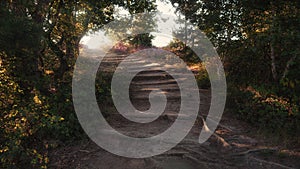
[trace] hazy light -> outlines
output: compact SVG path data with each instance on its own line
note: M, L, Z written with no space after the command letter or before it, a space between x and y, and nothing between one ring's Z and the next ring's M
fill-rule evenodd
M162 30L166 30L172 34L172 31L175 30L174 25L176 25L175 20L172 19L174 18L164 18L160 16L161 13L167 15L175 16L175 8L168 2L162 2L161 0L157 0L156 2L157 6L157 11L158 11L156 16L157 20L157 32L165 32ZM88 48L93 49L106 48L106 46L111 46L107 44L109 44L113 43L113 40L109 39L108 38L103 31L100 30L94 33L85 35L81 40L80 43L81 44ZM160 47L162 47L168 45L173 39L173 37L159 33L150 33L155 36L153 40L152 41L153 46ZM115 17L121 16L124 15L129 15L129 11L122 9L124 8L117 7L117 13L116 11ZM93 37L98 37L96 38L91 38Z
M157 47L163 47L168 45L173 39L173 37L163 34L159 33L150 33L156 37L152 40L152 44Z

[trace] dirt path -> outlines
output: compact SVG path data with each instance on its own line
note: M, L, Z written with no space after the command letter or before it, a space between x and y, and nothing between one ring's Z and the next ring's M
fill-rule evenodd
M262 141L249 137L247 133L251 129L246 129L242 123L225 114L218 128L210 139L203 144L198 143L199 133L203 124L201 119L205 117L210 105L210 90L199 89L201 101L198 119L192 129L184 140L175 147L164 154L144 159L133 159L116 156L104 150L91 141L83 141L77 145L67 146L56 150L51 153L51 161L50 168L76 168L99 169L192 169L211 169L226 168L230 169L239 168L247 169L268 168L272 169L291 168L300 168L299 157L299 152L292 152L288 151L288 156L280 156L280 148L276 147L269 147ZM175 80L169 75L163 71L161 71L154 65L149 64L148 70L139 73L133 80L130 87L130 95L133 105L139 110L148 110L150 106L149 99L149 93L154 90L161 90L167 97L168 102L165 111L158 119L153 122L145 124L134 123L129 121L112 109L107 120L113 128L126 135L134 137L148 137L156 135L164 131L172 125L176 119L178 111L180 108L180 91ZM102 72L113 72L118 63L124 59L125 55L110 54L101 62ZM133 62L142 62L144 58L138 58Z

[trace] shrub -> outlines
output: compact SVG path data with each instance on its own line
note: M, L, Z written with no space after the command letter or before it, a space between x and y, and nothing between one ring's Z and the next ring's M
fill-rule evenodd
M195 54L191 48L187 46L182 42L180 40L176 40L176 38L174 41L170 42L170 44L164 49L168 50L173 53L180 57L184 62L191 63L199 63L200 61L199 57Z
M61 141L72 140L84 136L84 134L76 117L73 107L71 95L71 83L70 78L66 78L66 82L62 82L52 91L48 93L43 91L43 93L36 88L32 90L24 89L20 86L18 81L6 71L6 67L0 64L0 136L1 143L0 148L0 168L46 168L49 161L47 151L56 144Z
M275 95L274 92L263 87L255 87L257 88L250 87L232 90L232 87L229 97L230 106L237 114L240 118L247 121L264 130L272 133L276 133L280 135L286 135L299 137L300 125L300 119L299 106L294 103L289 101L289 99Z
M206 89L210 88L211 86L210 80L207 72L205 68L203 68L205 67L201 65L201 68L200 66L199 70L196 75L196 78L198 85L199 88Z

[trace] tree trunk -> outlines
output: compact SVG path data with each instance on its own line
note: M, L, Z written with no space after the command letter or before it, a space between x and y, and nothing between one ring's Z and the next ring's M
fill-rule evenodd
M271 55L270 53L271 59L271 68L273 79L273 80L277 82L278 78L277 77L276 62L274 61L276 61L274 47L272 43L271 42L270 47Z
M286 65L285 69L281 78L282 79L284 79L288 73L290 65L291 65L296 58L296 55L293 56L293 57L289 59Z

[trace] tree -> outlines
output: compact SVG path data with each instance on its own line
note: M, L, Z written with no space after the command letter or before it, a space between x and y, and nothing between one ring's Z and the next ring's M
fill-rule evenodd
M247 48L245 52L249 49L262 52L260 58L269 64L264 68L264 72L271 75L272 80L278 84L286 76L291 64L296 60L296 56L299 51L295 45L290 45L299 40L298 36L299 32L297 28L299 25L299 3L292 1L242 1L238 0L214 1L208 1L204 0L200 1L188 1L172 0L173 5L188 19L193 23L197 24L201 30L203 30L217 48L217 50L225 62L224 56L230 57L234 52L231 51L237 50L241 53L241 46ZM253 60L260 56L253 56ZM235 58L239 56L231 56ZM237 46L238 42L241 45Z
M154 5L150 7L152 8L147 9L145 15L142 15L138 13L131 13L130 12L128 16L121 15L117 13L114 20L117 24L112 25L107 28L105 33L109 35L113 40L118 41L122 41L123 43L127 43L131 45L136 48L141 46L144 47L148 47L152 46L152 39L155 37L149 33L143 33L146 32L153 32L157 26L156 21L157 21L156 17L157 11L156 12L155 7ZM139 12L141 11L136 11Z
M242 114L242 118L254 122L260 121L264 123L259 125L273 129L279 126L287 126L284 130L280 129L276 131L281 134L288 133L299 132L300 83L299 68L300 60L299 53L300 31L299 33L300 21L299 9L300 3L297 1L273 0L269 1L247 0L207 0L195 1L171 0L173 6L191 22L199 26L213 43L222 59L224 64L228 82L232 92L228 100L234 100L232 108L238 113ZM281 119L274 122L270 119Z
M72 103L71 88L71 80L72 71L75 60L78 55L79 43L82 36L88 32L96 30L114 19L113 14L116 6L121 6L132 12L144 11L153 6L152 1L141 1L137 0L129 1L67 0L2 0L0 4L0 100L0 132L1 136L0 155L0 168L46 168L48 162L47 151L49 147L47 140L51 139L66 140L70 140L84 136L76 118Z

